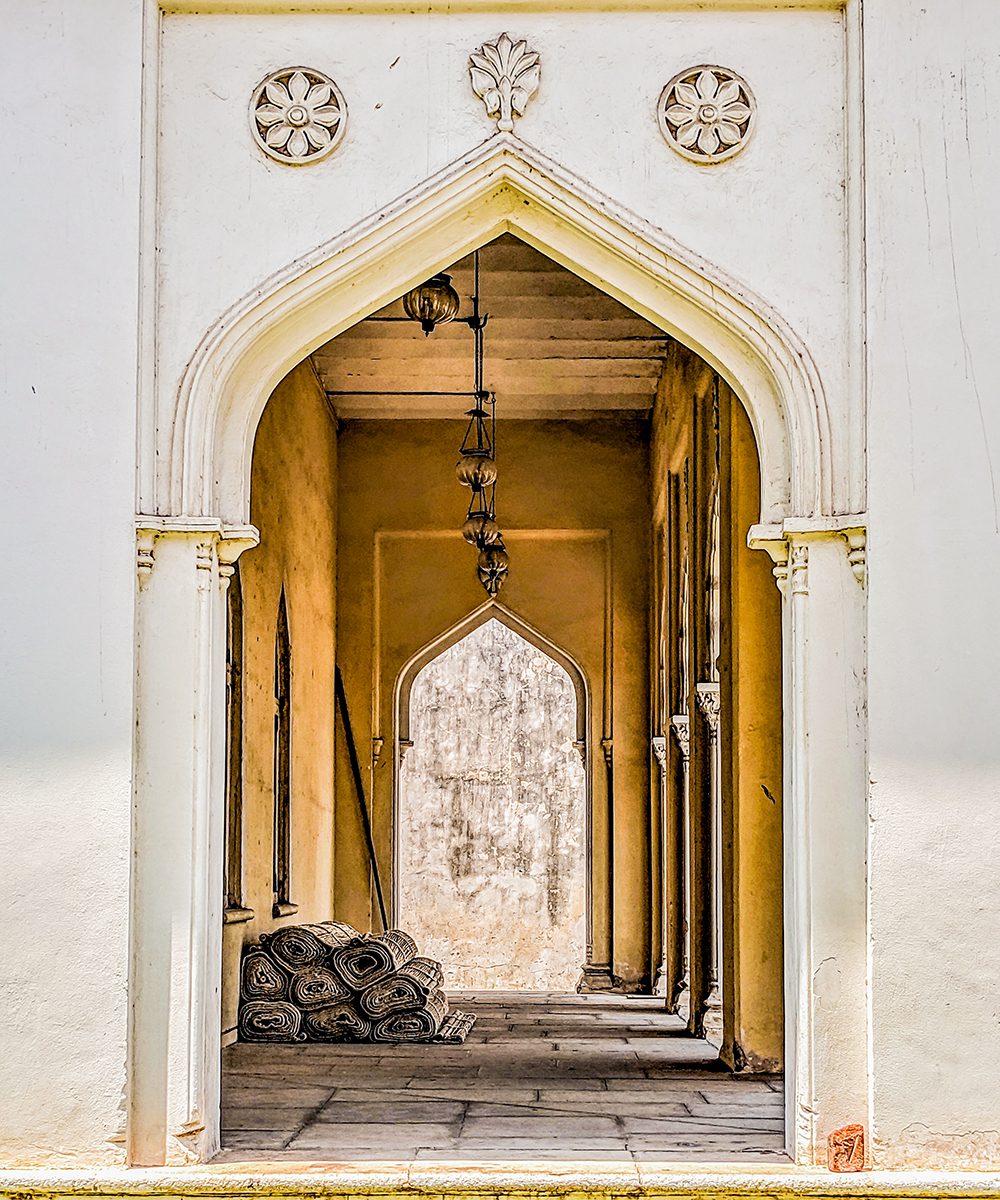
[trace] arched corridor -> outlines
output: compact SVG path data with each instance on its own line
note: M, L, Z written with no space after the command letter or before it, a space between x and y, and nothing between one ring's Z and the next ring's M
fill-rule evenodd
M541 1081L554 1078L565 1091L618 1091L616 1080L660 1079L646 1103L680 1107L710 1141L714 1112L692 1113L673 1088L677 1071L703 1072L710 1062L760 1076L747 1100L762 1123L726 1131L728 1151L777 1149L782 1137L776 1074L782 1061L781 718L779 601L768 559L745 546L760 505L760 471L751 424L733 392L699 356L518 239L506 234L449 268L461 305L481 292L491 308L483 363L500 417L479 430L501 480L492 494L506 547L501 599L488 589L462 534L464 459L480 399L461 417L473 366L470 329L450 320L426 336L397 300L320 348L278 386L260 424L252 465L251 514L262 540L239 564L245 663L232 666L241 683L242 787L245 906L227 916L222 1023L234 1022L240 949L277 924L337 919L379 933L379 890L389 897L389 919L441 965L454 1000L483 1019L465 1049L329 1047L314 1061L367 1067L372 1106L400 1102L393 1079L406 1069L413 1087L432 1092L448 1083L451 1105L480 1104L436 1073L444 1061L466 1066L470 1079L512 1072L533 1099L516 1112L523 1135L534 1139L552 1117ZM244 1073L280 1057L280 1048L229 1047L225 1111L244 1126L227 1143L235 1154L267 1099ZM327 1095L322 1128L287 1137L287 1152L368 1152L354 1142L342 1095ZM334 660L345 684L346 710L335 711L328 675ZM615 1145L630 1156L650 1148L639 1125ZM651 1130L679 1154L686 1129L675 1124ZM449 1127L443 1142L462 1154L482 1151ZM609 1136L615 1112L597 1107L592 1128ZM348 741L372 751L355 779ZM579 1126L564 1149L583 1155L591 1135ZM419 1126L438 1110L404 1108ZM565 1073L567 1046L586 1071ZM288 834L271 847L267 824Z

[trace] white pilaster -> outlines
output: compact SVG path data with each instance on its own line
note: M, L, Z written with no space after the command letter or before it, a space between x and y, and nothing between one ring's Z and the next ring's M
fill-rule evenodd
M251 527L228 531L208 521L147 519L140 521L138 541L136 760L133 832L133 899L130 1050L132 1074L128 1130L129 1162L140 1166L205 1159L218 1145L219 1024L218 1007L221 948L224 797L226 588L237 553L258 539Z
M749 545L767 549L776 563L775 572L783 597L784 703L784 852L786 1081L787 1123L791 1151L800 1165L825 1163L828 1133L854 1121L868 1126L867 876L865 591L861 583L862 523L856 518L797 528L789 521L781 531L754 527Z

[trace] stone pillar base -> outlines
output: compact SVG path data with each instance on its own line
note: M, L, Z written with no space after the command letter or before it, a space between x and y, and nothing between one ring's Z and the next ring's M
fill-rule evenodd
M609 964L588 964L584 965L581 977L577 987L577 993L590 993L609 992L619 990Z

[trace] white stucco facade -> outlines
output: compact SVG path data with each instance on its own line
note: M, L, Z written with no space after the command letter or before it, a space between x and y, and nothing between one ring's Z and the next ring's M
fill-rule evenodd
M250 543L248 485L254 427L272 386L313 348L497 233L512 231L692 346L726 377L749 410L762 457L762 513L752 539L773 557L783 587L786 745L786 1003L789 1148L801 1166L824 1162L826 1133L853 1120L867 1126L875 1168L985 1169L1000 1166L997 994L1000 897L991 873L1000 833L1000 759L994 682L1000 669L999 350L992 290L1000 255L1000 151L991 137L1000 13L992 1L698 4L480 3L290 5L46 0L10 13L3 45L7 97L3 315L4 693L2 784L4 867L12 903L5 941L7 1032L0 1068L0 1157L13 1166L142 1163L206 1158L215 1148L218 1102L217 980L221 918L221 697L225 567ZM672 74L696 62L726 64L748 81L758 102L754 136L730 162L699 167L672 151L656 125L655 100ZM344 142L321 162L292 167L269 160L250 139L248 102L267 72L302 62L337 79L350 113ZM541 54L541 85L512 133L500 133L468 85L468 53L506 28Z

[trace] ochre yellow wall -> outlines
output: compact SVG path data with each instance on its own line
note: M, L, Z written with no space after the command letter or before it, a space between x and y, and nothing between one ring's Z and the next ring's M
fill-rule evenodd
M260 545L239 559L244 601L244 697L243 858L244 904L255 912L253 921L224 926L223 1031L234 1028L238 995L238 965L241 946L280 923L328 919L332 913L334 844L333 795L334 761L333 710L336 610L337 440L334 422L310 365L306 362L291 372L273 393L258 427L252 465L251 518L261 533ZM285 591L291 642L291 900L299 907L296 915L272 918L274 689L276 619L282 585Z
M719 389L719 471L721 535L721 648L718 664L721 706L723 928L720 966L724 1014L723 1058L738 1069L769 1070L780 1068L783 1055L782 852L782 729L780 597L767 555L746 548L747 531L759 518L759 460L750 421L737 397L721 382ZM693 486L699 467L704 474L711 465L694 461L706 446L696 447L695 410L710 424L714 375L706 363L676 343L667 356L651 426L651 474L654 544L663 560L671 539L680 556L691 549L692 531L706 524L695 520ZM680 751L668 728L671 711L689 711L692 743L705 732L693 705L691 671L683 687L678 662L668 662L671 637L667 563L661 562L651 606L653 681L666 677L665 698L654 688L653 729L666 735L669 759L664 810L665 906L675 934L670 961L676 976L684 940L677 936L677 916L681 915L680 841L684 830L675 813L683 798ZM703 637L704 601L692 576L688 601L693 637ZM707 830L698 828L697 812L690 832L694 856ZM700 975L698 945L692 947L692 979ZM671 477L679 502L672 514L668 500ZM679 527L671 532L671 517Z
M730 536L723 549L723 636L722 705L733 717L723 728L723 768L731 773L723 788L727 798L723 866L731 881L728 903L729 945L724 944L724 1003L727 1007L727 1039L722 1051L732 1067L757 1071L780 1070L783 1058L782 753L782 684L780 599L769 556L746 546L747 529L758 520L760 499L758 455L749 421L735 396L723 411L724 442L729 451L723 462L723 528Z
M498 513L511 555L511 574L499 600L578 662L588 678L592 695L590 738L595 843L607 835L607 772L600 739L613 733L614 785L614 972L631 988L648 981L649 785L647 634L649 535L648 449L645 423L629 418L566 422L516 421L500 422ZM345 421L339 437L340 503L338 533L338 650L360 754L366 760L373 735L386 740L371 776L375 835L387 893L391 875L393 687L407 660L487 600L475 574L475 554L458 533L470 494L456 482L454 469L464 421ZM371 920L367 863L352 785L342 756L338 765L336 915L366 928ZM607 872L594 877L595 913L607 897ZM595 920L595 959L608 931Z

